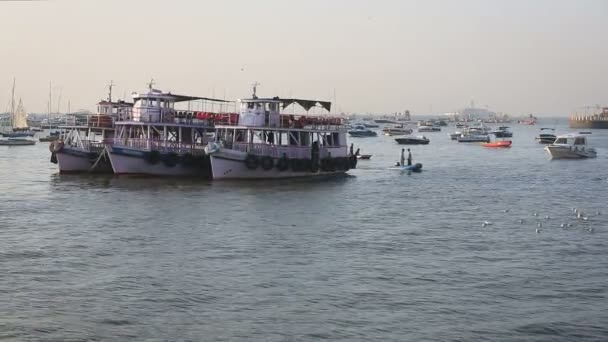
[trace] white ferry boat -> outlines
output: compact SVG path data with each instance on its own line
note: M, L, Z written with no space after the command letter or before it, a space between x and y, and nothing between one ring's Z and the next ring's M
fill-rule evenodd
M107 173L113 173L109 159L105 152L105 145L111 142L114 136L114 126L115 122L129 119L132 114L132 103L121 101L112 102L110 85L110 93L107 101L100 101L97 106L97 115L68 114L68 125L58 126L61 132L59 138L48 145L51 153L51 162L57 164L60 173L80 173L84 172Z
M235 114L234 102L195 96L177 95L153 89L151 83L148 92L141 94L133 93L134 102L132 119L115 123L116 132L111 147L107 147L114 174L132 174L162 176L197 176L210 178L210 161L205 152L206 145L214 139L214 126L221 123L236 124L239 115ZM177 104L185 104L187 109L179 109ZM226 109L233 109L229 113Z
M579 133L577 134L559 135L552 144L545 147L545 151L550 155L552 159L571 159L594 158L597 156L595 149L587 144L587 135Z
M341 118L335 118L324 115L315 116L306 114L293 115L281 114L281 109L297 104L308 112L312 107L323 107L328 113L332 107L330 102L310 100L271 98L257 98L255 85L251 99L240 100L240 109L238 125L215 125L217 135L215 141L206 148L211 158L211 163L213 179L266 179L319 176L341 174L356 166L357 158L348 148L346 138L346 131Z

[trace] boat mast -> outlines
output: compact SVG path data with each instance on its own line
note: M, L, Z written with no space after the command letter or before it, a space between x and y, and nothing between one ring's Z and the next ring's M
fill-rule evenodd
M12 90L11 103L11 116L10 114L11 122L11 127L14 128L14 124L15 118L14 120L15 110L15 102L14 98L15 92L15 85L16 81L14 77L13 82Z
M112 101L112 89L114 86L112 79L108 87L109 88L108 101L109 102L111 103Z
M52 127L51 115L52 97L52 82L49 82L49 97L48 106L49 104L48 111L48 124L50 130Z

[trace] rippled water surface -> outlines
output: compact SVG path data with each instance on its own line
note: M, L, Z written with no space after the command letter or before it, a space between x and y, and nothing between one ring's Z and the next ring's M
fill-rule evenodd
M433 341L514 340L537 341L608 340L608 192L608 131L594 131L592 138L600 156L592 161L551 161L534 139L540 126L514 126L513 148L496 150L450 141L447 135L453 128L425 135L432 140L428 146L412 146L414 161L425 164L422 174L406 174L386 169L398 159L401 146L388 137L350 139L364 152L374 156L344 177L318 181L209 182L185 179L58 175L44 143L23 147L0 147L0 341L169 340L334 340ZM573 207L583 208L587 221L575 219ZM565 128L564 124L547 119L543 124Z

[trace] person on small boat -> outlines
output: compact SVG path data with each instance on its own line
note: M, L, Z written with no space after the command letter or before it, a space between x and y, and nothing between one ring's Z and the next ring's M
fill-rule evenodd
M407 161L409 167L410 166L412 165L412 155L410 150L409 148L407 149L408 153L408 157Z
M351 156L355 154L353 152L354 150L354 143L351 143L350 148L350 154Z
M355 153L355 156L359 156L360 154L360 148L358 148Z
M395 165L396 167L403 166L405 161L405 157L404 152L405 154L405 149L402 148L400 159L400 161L395 162Z

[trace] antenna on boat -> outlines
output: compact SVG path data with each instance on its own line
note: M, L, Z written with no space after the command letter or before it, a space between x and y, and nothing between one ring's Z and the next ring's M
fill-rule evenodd
M257 92L257 86L262 85L256 81L252 84L253 90L252 98L255 99L257 99L256 90Z
M148 87L151 92L153 89L153 87L155 84L153 77L148 84Z
M111 79L109 86L108 85L109 91L108 98L108 102L112 102L112 90L115 85L114 85L112 80Z

